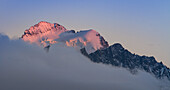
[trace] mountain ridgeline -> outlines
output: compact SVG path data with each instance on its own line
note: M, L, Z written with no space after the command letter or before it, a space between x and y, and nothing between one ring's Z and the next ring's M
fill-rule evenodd
M121 44L117 43L115 44L114 44L105 49L95 51L94 53L89 53L91 54L86 53L86 49L84 48L83 48L80 50L82 54L86 56L92 61L96 63L110 64L110 65L118 67L122 67L128 69L131 73L135 74L137 71L138 70L142 70L147 72L155 76L156 78L161 79L168 78L166 79L170 80L170 69L161 62L157 62L154 57L141 56L134 54L133 54L127 50L123 48Z
M33 26L26 30L25 31L21 38L23 40L30 43L36 43L36 44L44 46L44 49L48 51L51 45L54 44L59 43L63 43L67 46L74 47L80 49L82 54L86 56L92 61L96 63L110 64L110 65L118 67L122 67L127 69L134 74L139 70L142 70L147 72L153 75L157 78L162 79L166 78L170 81L170 69L167 67L161 62L157 62L154 57L141 56L134 54L123 48L121 44L117 43L113 45L109 46L108 42L105 40L103 36L96 31L92 29L88 30L83 30L75 32L74 30L68 30L63 26L57 23L51 23L44 21L42 21L37 24Z

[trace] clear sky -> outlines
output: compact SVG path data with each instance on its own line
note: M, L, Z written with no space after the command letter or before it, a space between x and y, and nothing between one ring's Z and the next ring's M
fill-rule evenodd
M162 62L170 67L170 7L170 0L0 0L0 31L8 35L12 38L13 37L18 37L22 35L25 29L27 29L31 26L41 21L47 21L52 23L56 22L63 25L68 29L80 30L89 29L94 29L100 33L108 41L110 45L117 42L121 43L122 45L133 53L141 55L154 56L159 61L164 61Z

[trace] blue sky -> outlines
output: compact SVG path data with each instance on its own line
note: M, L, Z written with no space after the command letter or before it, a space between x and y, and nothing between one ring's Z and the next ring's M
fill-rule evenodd
M166 65L170 66L170 34L170 0L0 0L0 31L12 37L19 37L23 34L24 30L37 23L40 21L47 21L52 23L56 22L63 25L68 29L80 30L89 29L94 29L103 35L107 41L111 44L118 42L122 44L126 48L134 53L142 55L155 56L158 61L163 61Z

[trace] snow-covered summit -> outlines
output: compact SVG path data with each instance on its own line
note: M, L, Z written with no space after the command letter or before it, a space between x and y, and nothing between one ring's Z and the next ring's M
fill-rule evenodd
M77 32L76 32L73 30L68 30L63 26L57 23L51 23L43 21L42 21L37 24L33 26L32 25L29 29L25 30L24 35L22 35L22 39L27 42L39 44L37 45L43 45L45 47L52 45L50 44L61 43L65 43L65 45L80 48L80 49L85 47L86 51L89 53L91 53L99 49L101 49L105 48L109 46L108 44L100 34L94 30L90 29L91 30L85 30Z
M28 36L29 35L36 35L41 33L45 33L49 31L66 31L66 28L61 25L56 23L52 24L48 22L42 21L37 24L33 26L32 26L27 30L25 30L24 35Z

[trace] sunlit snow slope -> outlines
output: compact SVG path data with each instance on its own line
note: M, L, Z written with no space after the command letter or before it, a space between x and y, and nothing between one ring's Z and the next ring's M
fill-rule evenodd
M90 29L91 30L87 30L76 32L73 30L68 30L63 26L59 24L55 23L54 24L43 21L42 21L37 24L33 26L31 26L27 31L26 29L23 36L22 34L22 39L31 43L35 43L39 45L44 45L42 46L47 47L51 45L51 44L58 43L64 43L68 46L71 46L79 48L85 48L88 53L91 53L99 49L101 49L105 48L109 46L108 44L100 34L94 30Z

